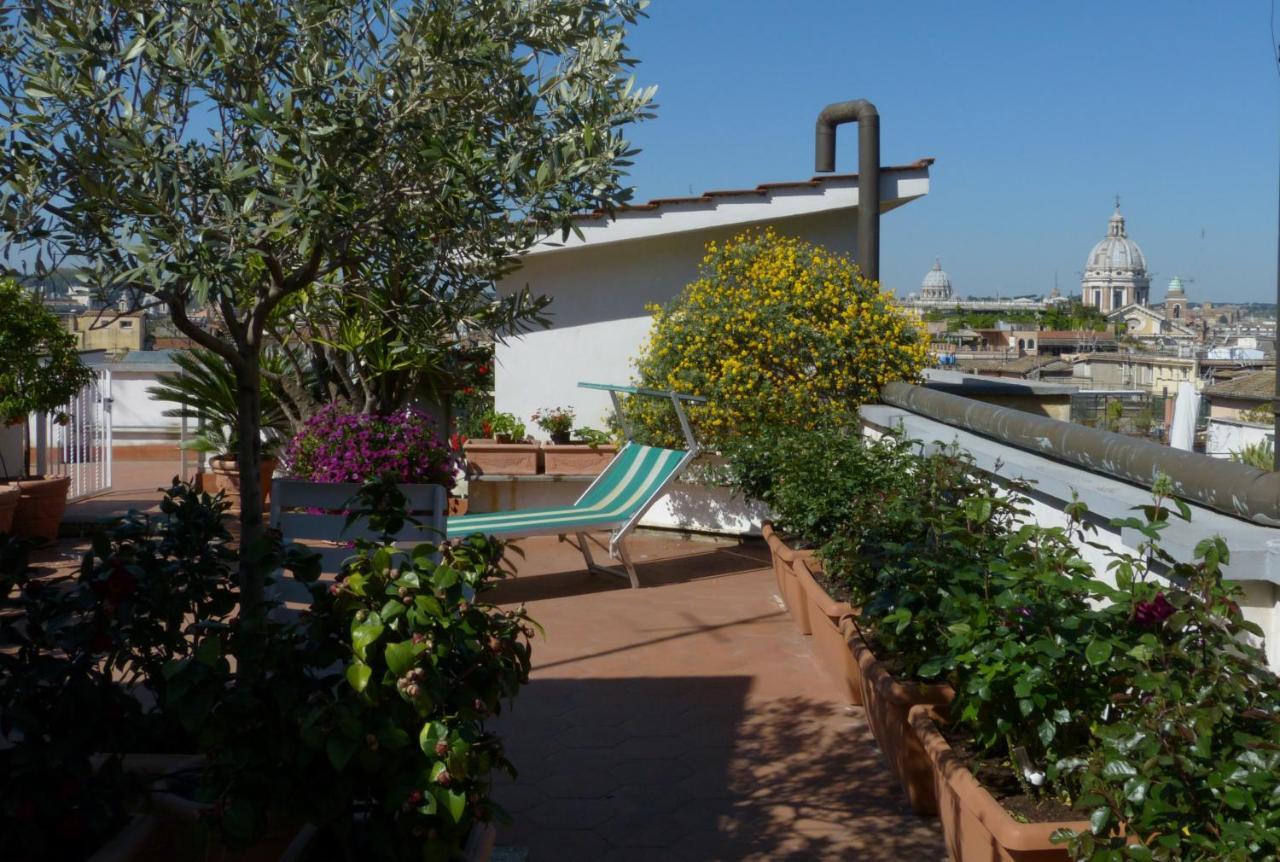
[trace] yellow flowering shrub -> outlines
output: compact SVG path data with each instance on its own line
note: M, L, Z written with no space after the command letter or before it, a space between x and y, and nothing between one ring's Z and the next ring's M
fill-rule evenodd
M689 410L701 440L712 448L737 434L779 424L802 428L854 422L858 406L875 397L884 382L916 378L926 359L927 341L918 323L897 311L876 283L864 279L850 258L796 238L780 236L771 229L752 229L722 243L709 243L697 279L667 306L650 306L655 322L637 363L638 385L706 396L709 402ZM634 398L627 412L642 437L655 444L672 445L682 441L668 404L655 400Z

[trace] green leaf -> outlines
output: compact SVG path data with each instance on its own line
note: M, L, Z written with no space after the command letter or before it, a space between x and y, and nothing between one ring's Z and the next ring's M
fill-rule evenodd
M399 750L407 746L411 740L409 734L400 727L391 726L381 728L377 734L380 746L395 751Z
M326 753L330 762L336 771L342 771L356 752L359 746L359 742L351 737L336 733L331 733L326 740Z
M415 644L410 640L388 644L385 650L384 655L389 669L397 676L402 675L414 666L417 657L425 646L419 644Z
M346 677L353 689L357 692L364 692L372 674L372 668L362 661L356 661L347 667L346 673Z
M201 640L195 651L195 657L201 664L212 667L222 655L222 647L221 638L214 636L209 636Z
M354 652L363 660L367 658L366 653L368 647L378 640L384 630L384 626L380 617L373 615L364 622L356 626L352 632L352 644Z
M447 739L448 729L442 722L425 722L419 733L419 744L422 751L432 757L436 757L435 750L436 743L442 739Z
M460 822L465 811L466 805L466 798L464 794L459 792L450 790L446 794L446 802L448 811L455 822Z
M1096 835L1102 834L1106 827L1110 817L1110 811L1106 806L1102 806L1095 809L1092 813L1089 819L1090 827L1091 831Z
M147 41L144 36L138 35L126 52L123 57L123 61L127 63L137 58L146 47Z
M1089 664L1096 667L1110 660L1113 650L1113 644L1108 640L1092 639L1085 649L1085 656Z
M1132 777L1137 775L1137 769L1127 762L1120 760L1111 760L1106 763L1103 768L1102 773L1104 777L1111 779L1125 778Z

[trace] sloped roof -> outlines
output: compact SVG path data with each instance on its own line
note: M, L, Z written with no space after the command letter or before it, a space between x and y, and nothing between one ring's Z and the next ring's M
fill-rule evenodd
M1205 395L1234 399L1260 401L1269 401L1275 396L1276 376L1274 370L1263 370L1242 374L1216 384L1205 390Z
M612 216L603 211L574 214L574 219L583 238L572 234L562 242L558 232L539 243L526 254L534 255L608 243L727 226L767 222L830 211L851 210L858 205L858 174L823 174L801 181L763 183L750 188L711 190L695 196L662 198L619 207ZM934 159L924 158L909 164L883 167L881 178L881 212L890 210L928 193L928 170Z

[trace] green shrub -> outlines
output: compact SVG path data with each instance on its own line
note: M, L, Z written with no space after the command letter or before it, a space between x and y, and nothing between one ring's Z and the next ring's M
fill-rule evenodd
M749 230L721 244L710 243L696 279L665 307L652 307L654 322L649 341L636 363L640 386L706 396L709 402L688 408L703 443L716 449L738 434L787 426L813 430L823 424L856 426L857 406L873 398L885 381L915 378L927 355L928 343L917 323L896 309L889 294L863 277L849 258L795 238L782 237L770 230ZM659 445L678 445L682 439L670 406L657 399L630 398L628 416L642 438Z

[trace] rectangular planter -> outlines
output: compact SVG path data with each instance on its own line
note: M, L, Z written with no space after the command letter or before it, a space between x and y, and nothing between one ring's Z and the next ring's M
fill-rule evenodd
M812 632L807 601L798 577L799 559L807 559L816 561L812 552L795 550L786 544L770 522L766 521L762 528L762 533L770 549L781 596L793 620L801 634L808 635Z
M481 475L534 475L538 474L540 446L534 444L519 443L501 444L491 440L470 440L465 444L464 451L469 471Z
M599 474L610 463L617 453L617 447L610 445L595 446L571 444L544 444L542 450L544 474L551 475L593 476Z
M1069 862L1070 856L1065 846L1051 842L1050 837L1057 829L1088 830L1087 821L1035 823L1025 823L1015 820L983 787L974 776L958 759L937 726L938 716L933 707L920 705L910 709L909 720L913 732L929 759L933 772L938 808L949 858L958 862Z
M954 698L954 691L949 685L898 682L875 656L855 629L851 633L850 646L859 665L865 714L873 735L892 771L897 776L912 809L916 814L933 815L938 811L931 763L909 722L909 710L917 705L947 705Z
M862 705L861 672L849 646L844 624L854 613L849 603L837 601L830 597L814 577L815 570L821 571L817 560L797 560L797 578L805 597L813 640L812 645L820 663L833 679L842 696L853 705Z

